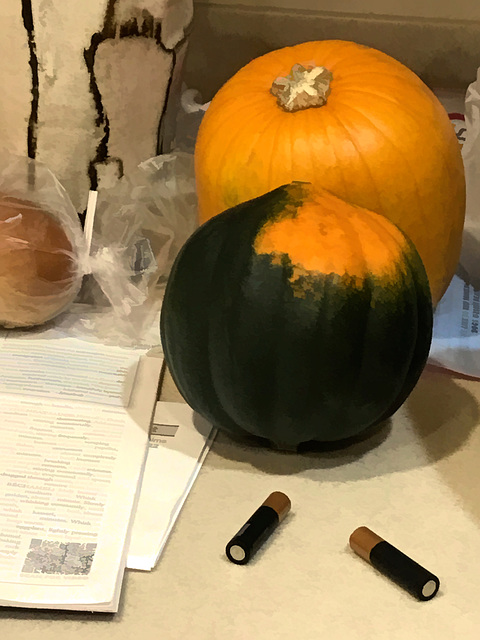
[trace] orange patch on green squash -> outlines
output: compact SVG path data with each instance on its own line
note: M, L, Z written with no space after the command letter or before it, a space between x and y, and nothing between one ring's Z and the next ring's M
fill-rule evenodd
M273 263L278 263L286 253L293 266L292 282L309 273L334 274L347 279L357 287L363 286L365 278L372 274L389 282L393 286L398 278L398 264L407 248L405 236L384 217L368 210L345 203L335 196L325 191L315 191L306 185L302 187L308 195L308 199L297 209L287 209L287 214L266 223L257 236L254 246L256 254L269 254L273 256Z

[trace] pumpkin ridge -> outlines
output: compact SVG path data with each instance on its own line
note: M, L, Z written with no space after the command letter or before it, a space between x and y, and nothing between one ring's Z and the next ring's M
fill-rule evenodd
M294 151L295 138L293 126L289 128L288 135L289 140L288 151L289 168L288 170L290 175L293 175L294 167L294 160L295 156Z
M338 154L336 146L337 145L337 141L334 137L333 141L328 132L328 126L323 127L323 132L328 141L333 154L335 157L336 163L335 161L336 166L341 166L338 159ZM343 195L348 196L349 190L347 186L347 181L343 171L339 171L343 185ZM339 123L338 118L335 113L334 108L331 108L329 112L330 117L336 122ZM349 140L354 148L357 149L356 145L354 141L351 137L346 127L343 127Z
M412 81L418 86L426 87L422 80L402 63L384 52L369 46L346 40L335 39L333 40L311 41L284 47L272 52L264 54L245 65L244 69L259 61L259 67L263 68L263 59L274 53L278 53L279 62L286 66L299 62L302 64L315 62L316 66L325 66L333 73L335 67L341 67L348 61L354 70L357 66L364 71L355 71L356 74L381 75ZM339 57L334 48L339 45L349 50L347 55ZM389 68L381 71L367 69L372 62L378 65L386 66ZM283 74L288 71L285 67L278 75ZM290 60L289 54L294 54Z
M274 149L273 142L276 139L273 136L270 142L270 134L273 126L275 126L275 120L277 116L273 117L259 135L257 139L253 137L249 139L249 146L250 148L247 153L245 145L244 161L244 167L251 163L254 156L255 149L259 143L261 143L263 139L266 135L267 143L272 142L272 149ZM230 182L235 183L236 176L232 174L232 169L225 164L223 171L230 175ZM233 205L238 204L239 200L238 195L235 195L235 199L227 199L225 196L225 201L227 205ZM276 154L272 151L271 155L273 158ZM224 184L228 184L227 179ZM279 122L278 128L281 126ZM228 152L232 152L230 148ZM221 168L219 172L223 172Z
M323 146L318 141L327 138L327 132L333 121L333 113L331 109L326 109L326 105L318 109L308 109L300 111L295 114L285 114L287 122L286 126L297 135L301 132L305 135L304 140L308 140L309 136L309 131L317 131L315 144L310 141L308 150L305 150L305 154L296 153L297 165L293 164L294 168L300 163L301 167L298 171L302 173L302 178L311 183L311 178L306 176L317 174L321 175L322 168L322 164L326 164L328 169L328 162L322 154L321 150L319 155L317 147ZM338 157L336 148L332 143L328 148L332 158L332 165L338 165ZM311 172L305 170L304 163L304 155L308 155L310 164L312 168Z
M166 286L160 321L163 348L166 360L171 362L171 358L176 346L169 337L173 332L169 327L178 323L178 317L182 318L182 313L175 313L175 306L178 312L188 308L187 298L181 299L187 294L183 290L175 289L171 283L189 268L189 259L195 260L195 253L198 249L198 245L209 241L224 224L221 214L210 221L209 225L197 228L183 246L176 257ZM170 373L178 389L187 403L213 423L217 422L219 413L222 417L222 424L234 430L236 426L232 422L229 415L222 406L217 396L214 409L207 404L199 404L191 393L189 384L198 372L198 368L190 366L187 358L185 367L169 367ZM197 353L195 357L200 361L211 361L211 353L208 341L201 341L201 348L203 355ZM204 385L213 384L211 368L203 367L200 374ZM194 289L201 305L210 303L202 298L203 290L208 290L208 286ZM189 331L199 330L198 323L189 323ZM212 250L217 250L217 260L220 243L213 241ZM210 286L213 286L213 272L210 266ZM170 309L168 313L164 312L166 308ZM210 263L211 252L208 255ZM204 268L201 275L205 274ZM172 315L176 316L172 320Z
M268 184L275 184L273 179L274 167L276 156L275 152L278 144L277 141L277 131L283 128L283 124L280 119L278 126L275 130L275 135L270 136L274 142L272 146L272 152L270 156L270 160L268 164L268 168L267 172L268 178Z
M305 116L302 120L302 126L299 137L302 141L308 140L309 131L311 130L312 126L315 126L316 122L315 112L312 110L305 111ZM313 150L310 144L308 148L304 151L302 155L304 159L307 158L310 165L310 168L306 171L306 176L314 174L315 165L313 155ZM295 165L295 155L292 150L292 161Z
M276 54L280 63L284 63L291 53L293 62L310 62L314 61L320 66L317 57L325 58L325 66L339 65L351 60L356 64L365 65L374 61L378 64L387 64L396 68L401 72L408 70L402 63L383 52L372 47L349 40L335 39L327 40L312 40L294 45L289 45L276 50L259 56L244 67L259 61L262 67L263 60ZM342 52L347 49L347 55L339 55L337 49L340 45Z
M417 218L414 223L415 227L421 226L419 220L427 227L428 225L428 217L424 198L421 195L420 185L413 168L406 158L404 150L394 144L388 136L378 125L373 119L368 117L357 107L352 106L348 103L341 103L343 108L347 108L362 116L366 122L381 134L382 136L402 159L404 166L412 178L411 184L413 185L417 198L418 212ZM424 243L421 249L422 258L430 269L430 260L435 258L429 250L429 245ZM437 156L441 159L446 179L449 179L452 171L446 162L445 155L437 152ZM437 288L442 284L444 291L446 287L441 280L437 280L434 284ZM399 220L390 219L396 225L401 224ZM381 204L378 212L383 214L384 208ZM409 235L409 228L405 227L402 231ZM376 185L372 177L372 184ZM459 147L457 152L461 153ZM452 246L449 251L453 251Z
M212 104L214 102L223 109L231 109L235 112L235 107L236 97L228 94L224 95L221 87L218 92L214 96L211 101ZM245 97L248 102L245 106L251 107L252 106L256 106L256 103L265 103L264 96L259 89L254 89L246 90L243 87L242 92L242 97ZM208 108L205 113L204 118L207 118Z
M237 214L235 222L229 221L230 226L227 231L219 259L226 258L232 268L227 272L221 268L216 272L212 285L221 295L222 301L218 327L212 324L207 341L210 346L214 344L219 332L224 334L226 340L234 344L240 336L252 342L252 336L248 337L250 323L242 321L244 309L248 302L244 292L244 286L251 287L252 268L245 269L244 264L250 264L250 259L243 261L238 257L238 233L232 225L237 224L242 233L243 243L241 249L247 255L252 255L252 242L265 215L262 210L261 215L243 214L243 222ZM269 415L267 390L271 388L270 406L276 401L272 391L275 387L273 380L268 378L268 371L263 375L263 384L246 386L244 378L245 363L232 358L231 350L227 349L229 366L225 366L224 359L222 370L218 370L218 351L216 347L209 350L211 354L209 368L217 382L214 386L216 396L222 407L227 406L230 420L246 431L262 437L267 435L255 433L244 405L262 404L263 420L267 424ZM285 204L291 204L291 193L288 187L283 186L263 197L265 209L272 205L276 216L282 216ZM272 370L278 331L278 326L268 332L268 336L264 336L261 343L263 365L258 362L257 369L270 364L267 370ZM232 294L231 284L232 279L236 282L244 283ZM231 389L243 388L242 399L235 393L231 398ZM235 271L235 265L241 265L241 273ZM226 377L230 381L226 388L224 383Z
M236 128L230 126L229 130L232 136L226 140L221 154L220 155L220 160L217 154L211 161L207 153L202 159L202 163L204 162L217 163L217 166L224 166L220 162L225 159L229 152L229 144L230 140L234 139L238 134ZM197 179L197 183L198 185L200 174L202 172L198 154L196 154L195 163L195 171ZM197 139L197 145L202 143L200 136ZM212 198L208 194L208 199ZM208 150L208 144L207 146L207 152ZM201 206L199 202L199 207ZM205 204L202 205L205 207ZM208 108L207 111L208 114Z
M378 424L393 415L403 404L418 381L428 359L429 349L425 349L425 339L428 346L431 341L433 329L433 308L427 272L414 245L406 235L408 250L404 253L408 265L418 304L415 308L417 325L417 337L412 352L409 368L404 385L394 402L376 422Z
M364 154L360 150L356 140L352 135L349 129L345 123L341 121L335 113L332 113L332 117L337 121L338 125L344 129L348 138L355 149L357 154L358 160L362 163L371 179L371 183L374 187L375 192L377 200L377 204L375 207L371 207L372 210L376 211L378 205L378 209L382 209L381 199L379 190L371 169ZM345 179L342 171L342 179L345 183ZM348 189L345 192L346 197L348 197Z
M261 143L263 138L267 137L267 139L271 137L274 141L276 136L271 136L271 128L274 123L276 119L279 119L278 127L279 129L282 125L278 116L278 113L275 114L262 129L258 136L256 140L250 139L250 149L247 157L246 158L246 165L251 161L254 154L255 148L258 143ZM272 151L272 157L275 155ZM262 148L261 144L259 148Z
M419 186L416 176L413 170L405 157L403 149L399 148L378 125L372 118L367 118L363 112L356 107L354 107L346 103L342 103L342 106L350 109L356 113L362 116L364 120L366 120L368 124L378 132L401 157L404 162L404 165L412 177L412 183L414 186L417 197L417 202L419 203L422 210L421 212L423 220L426 224L428 216L425 215L425 205L420 193ZM382 212L384 207L381 204ZM397 221L392 221L396 224L397 224Z
M216 155L214 160L219 168L225 165L224 159L231 154L231 141L238 137L238 127L232 125L231 120L226 119L223 124L224 124L223 128L216 129L215 134L217 136L227 134L225 139L223 139L223 148L220 156ZM209 113L208 108L202 121L202 125L204 123L207 128L208 127ZM201 128L196 142L199 142L199 146L203 144L203 137L202 130ZM255 101L262 102L262 98L258 96ZM199 165L197 156L195 164ZM208 152L208 146L207 144L206 149ZM222 132L224 128L226 132ZM227 136L229 132L231 136ZM203 152L205 154L205 148Z
M220 175L225 169L229 165L224 161L232 153L231 144L232 140L238 139L238 129L230 125L229 130L231 135L224 140L224 143L222 153L216 156L214 161L217 165L217 169ZM237 201L233 203L229 203L229 207L230 205L239 203L237 198ZM228 123L227 119L225 122ZM208 114L208 108L207 111Z
M428 140L429 146L434 146L437 151L437 154L442 157L447 174L449 170L449 163L448 163L444 148L437 144L437 138L433 136ZM399 103L393 100L386 95L375 92L370 92L366 90L353 88L348 90L348 92L360 93L366 95L380 97L387 102L398 106ZM401 102L402 110L410 116L415 123L420 112L412 112L409 103L405 103ZM447 114L444 115L448 118ZM346 103L342 103L344 106ZM449 122L449 126L451 126Z
M275 129L276 132L281 129L283 125L282 120L277 112L265 127L257 140L250 139L251 150L249 151L244 163L241 163L245 166L252 160L252 154L254 149L262 139L263 135L267 137L267 142L272 141L272 149L270 165L270 170L273 174L273 169L274 159L276 155L274 145L277 138L272 135L272 126L275 126L275 120L278 119L278 124ZM217 164L220 175L226 174L231 176L229 180L224 180L224 185L228 185L235 181L235 176L231 175L232 169L227 162L224 162L225 157L232 154L232 146L225 144L224 152ZM228 196L228 189L224 196L224 200L228 206L234 206L240 203L237 193L233 198ZM272 178L269 179L273 182Z
M378 91L361 88L356 87L352 86L351 88L345 88L341 90L347 93L357 93L371 97L380 98L396 106L397 108L400 104L404 110L410 114L412 119L415 121L422 112L420 111L411 111L410 103L406 102L400 102L391 98L390 96L384 93L379 93Z
M385 71L369 70L366 69L357 71L353 65L346 73L350 74L355 77L364 75L369 77L372 76L382 76L387 79L392 79L399 80L403 82L406 80L412 81L416 83L415 87L421 87L424 91L429 88L420 79L420 85L417 81L419 80L413 73L413 77L409 73L393 73L385 68ZM347 75L344 77L345 81L348 77ZM360 67L363 66L359 64Z
M396 382L389 394L394 397L394 401L384 405L369 422L373 425L378 424L388 418L391 414L391 409L397 402L409 380L410 371L414 354L414 345L403 339L401 345L408 344L407 350L402 347L402 365L401 369L396 362L394 374L390 378ZM415 335L417 328L417 317L416 306L413 302L415 296L411 289L412 278L410 274L399 270L396 290L403 292L400 294L404 305L409 304L411 311L407 318L404 312L402 316L402 327L406 328ZM372 279L370 283L371 289L371 307L365 327L366 336L375 336L376 340L382 335L378 328L378 315L372 311L380 304L385 304L385 299L388 303L389 295L385 296L381 287ZM374 370L375 355L375 346L367 339L362 342L363 348L363 354L356 387L357 399L365 398L365 389L361 386L365 379L364 375ZM398 336L389 335L386 339L397 340ZM388 325L387 333L393 333L392 327ZM387 322L383 318L381 322Z

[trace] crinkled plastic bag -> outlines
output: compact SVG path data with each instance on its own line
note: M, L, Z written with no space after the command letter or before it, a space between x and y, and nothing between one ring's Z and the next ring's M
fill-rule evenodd
M461 257L460 262L471 282L476 288L480 288L480 67L477 72L477 79L468 86L465 101L466 138L462 150L465 170L466 184L466 214Z
M177 114L174 144L176 151L193 152L199 128L204 115L211 102L201 103L201 95L196 89L189 89L183 86L180 103L180 108Z
M90 256L91 275L82 295L82 318L77 326L79 333L93 333L104 342L139 346L151 341L151 328L157 321L165 285L174 260L180 248L195 229L197 222L193 153L178 152L153 158L141 164L136 172L115 182L111 187L99 193Z
M136 171L119 179L114 175L110 186L105 180L98 195L91 246L87 246L77 215L64 189L46 167L27 159L18 159L22 170L8 166L13 173L5 173L5 181L22 194L27 190L35 196L35 202L52 212L68 233L74 248L76 270L73 290L78 291L83 281L83 285L73 304L65 304L69 311L55 318L53 329L56 335L74 336L103 343L130 346L149 346L160 343L158 321L165 286L174 260L181 247L197 226L197 204L195 184L193 148L200 121L209 104L200 104L198 92L185 89L177 122L176 152L152 158L142 163ZM22 180L13 177L21 173Z
M79 218L66 191L46 166L29 158L14 156L2 151L0 155L0 325L8 328L41 325L60 314L70 306L80 290L84 273L88 270L86 246Z
M466 181L466 213L460 261L455 275L435 311L432 342L429 357L429 363L469 376L480 378L480 68L476 80L468 87L464 103L465 125L462 129L465 135L462 150Z

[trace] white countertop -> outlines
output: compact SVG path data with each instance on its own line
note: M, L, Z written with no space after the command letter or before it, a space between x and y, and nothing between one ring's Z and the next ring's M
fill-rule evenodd
M98 639L224 640L290 639L313 640L405 640L477 638L480 630L480 408L480 382L428 368L409 399L382 431L368 440L342 451L295 454L248 447L220 434L206 460L156 569L150 573L127 571L120 609L116 615L6 609L0 611L0 637L5 640ZM429 602L418 602L353 553L347 545L350 533L359 525L366 525L441 578L440 592ZM250 563L244 566L232 565L224 555L225 544L273 490L284 491L292 500L292 511ZM162 399L179 399L170 379L165 380Z

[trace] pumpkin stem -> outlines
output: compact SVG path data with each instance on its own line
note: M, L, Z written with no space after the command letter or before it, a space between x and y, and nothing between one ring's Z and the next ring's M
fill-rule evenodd
M287 77L278 77L273 83L271 87L271 93L277 97L277 103L285 110L291 112L324 105L330 92L330 83L333 77L331 72L324 67L319 66L307 67L296 63Z

